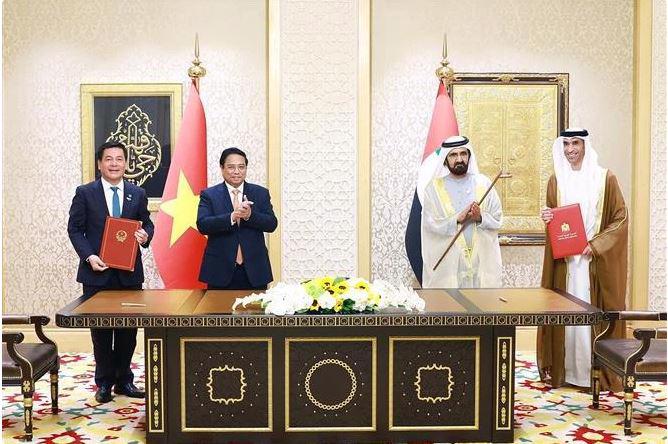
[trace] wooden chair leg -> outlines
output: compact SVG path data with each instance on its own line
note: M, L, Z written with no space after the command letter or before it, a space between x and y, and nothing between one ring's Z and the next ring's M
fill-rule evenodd
M33 404L34 382L29 379L24 379L21 387L23 396L24 412L25 434L25 440L32 441L33 433L32 413L33 409Z
M57 414L58 408L58 383L59 379L58 370L51 370L50 374L51 396L51 403L53 412Z
M635 379L634 375L626 375L624 383L624 435L631 435L631 431L633 408L633 403L635 384Z
M600 368L597 366L592 368L591 372L592 378L592 396L593 400L592 404L594 408L599 409L600 385L600 378L601 372Z

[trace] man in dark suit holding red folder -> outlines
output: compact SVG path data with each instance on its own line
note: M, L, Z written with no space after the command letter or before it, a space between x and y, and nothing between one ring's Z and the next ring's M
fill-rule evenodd
M620 187L614 174L610 171L599 166L597 153L593 147L586 129L573 128L564 131L555 141L553 147L554 174L550 177L547 187L546 207L541 213L541 217L546 224L552 223L553 215L551 208L579 203L588 243L581 254L554 260L549 241L546 243L542 279L542 287L563 290L605 311L625 309L628 233L628 213ZM547 326L538 328L537 357L541 379L550 383L553 388L566 384L589 388L591 379L591 350L593 339L592 327L587 326ZM594 374L602 389L621 390L621 381L613 373ZM613 337L624 338L624 325L620 321L613 332Z
M208 284L208 289L266 289L268 283L272 281L272 272L264 237L264 232L274 232L278 223L271 204L269 192L266 188L245 181L248 161L246 155L242 150L232 147L224 150L221 155L220 164L224 182L202 191L197 216L197 227L201 233L208 236L207 243L201 266L199 280Z
M83 293L86 298L102 290L141 290L144 277L141 253L137 253L134 271L126 271L110 268L98 257L107 216L138 220L142 222L142 227L133 234L140 245L147 248L153 235L154 227L149 216L147 195L143 189L123 179L127 158L126 146L118 142L106 142L97 149L97 164L101 178L77 188L69 213L68 230L69 237L80 259L77 277L77 281L83 284ZM131 360L136 344L137 329L95 329L91 330L96 367L95 380L98 389L94 398L101 403L112 401L112 386L115 393L142 399L145 394L133 384L134 376L130 368Z

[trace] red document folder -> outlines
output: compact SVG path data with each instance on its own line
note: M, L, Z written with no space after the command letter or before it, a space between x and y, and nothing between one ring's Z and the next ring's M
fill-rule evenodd
M130 271L134 271L135 262L138 248L138 244L134 234L141 226L140 221L121 218L114 218L108 216L106 220L100 252L100 257L105 264L110 267Z
M554 259L581 254L587 245L587 238L579 203L552 209L553 217L552 221L547 224L548 235L552 249L552 254Z

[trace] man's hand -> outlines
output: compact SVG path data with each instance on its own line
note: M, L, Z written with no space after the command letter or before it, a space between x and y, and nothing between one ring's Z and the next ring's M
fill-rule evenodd
M144 245L148 240L148 235L146 231L142 228L138 229L140 230L135 231L134 235L137 241L140 245Z
M593 252L589 243L588 243L584 250L583 249L582 255L587 256L589 257L593 255Z
M252 210L252 206L254 202L248 200L247 196L245 195L244 194L243 199L237 211L239 211L239 217L247 221L250 218Z
M480 223L482 220L481 211L479 206L477 202L473 202L470 206L470 209L468 214L470 219L474 221L475 222Z
M470 213L472 204L470 204L459 213L457 217L457 222L460 224L464 224L470 217Z
M552 221L552 220L554 216L552 210L549 208L542 208L540 216L544 223L547 224Z
M90 255L87 260L89 264L94 271L100 272L104 271L109 268L97 255Z

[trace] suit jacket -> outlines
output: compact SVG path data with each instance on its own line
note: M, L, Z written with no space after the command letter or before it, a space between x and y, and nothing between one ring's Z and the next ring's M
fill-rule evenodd
M250 201L254 202L249 220L242 220L240 224L231 225L231 215L233 206L227 186L222 182L201 192L197 220L198 230L208 238L199 276L199 280L215 287L224 287L230 284L234 272L238 245L241 245L245 267L249 281L255 287L264 286L273 280L268 254L264 238L264 232L274 232L278 223L273 211L268 190L264 187L246 182L244 186L244 193Z
M109 214L101 179L77 187L70 209L68 224L68 235L80 259L77 277L77 281L85 285L103 287L108 283L112 270L108 269L102 272L94 271L85 260L91 255L99 255L106 218ZM143 189L127 181L124 181L124 197L121 216L123 218L138 220L142 222L142 227L147 233L149 237L144 247L148 247L154 232L154 226L149 216L147 195ZM134 271L117 270L121 284L125 286L130 286L143 283L144 279L143 267L140 250L138 251Z

